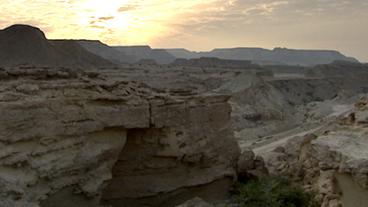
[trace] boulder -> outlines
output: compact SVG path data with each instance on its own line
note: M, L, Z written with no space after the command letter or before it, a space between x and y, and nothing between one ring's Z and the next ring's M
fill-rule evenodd
M238 163L238 173L243 173L247 172L247 171L255 168L255 162L254 164L255 156L255 155L253 151L251 150L246 150L242 152L243 153L239 156Z
M265 163L262 157L258 156L255 156L254 152L253 151L248 149L242 152L238 159L238 169L237 167L238 179L241 181L246 181L250 179L258 178L263 176L268 175L268 171L266 167L265 168Z

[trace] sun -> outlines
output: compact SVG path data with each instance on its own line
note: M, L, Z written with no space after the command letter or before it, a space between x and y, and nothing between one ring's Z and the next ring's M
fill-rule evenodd
M122 8L131 6L134 2L131 0L121 0L107 1L109 2L98 0L85 0L78 3L79 25L97 36L96 38L104 40L111 44L117 44L121 43L132 44L146 44L159 34L163 34L165 32L165 28L157 18L158 15L162 15L163 12L154 12L150 9L136 9L121 11Z
M180 3L170 0L149 0L145 1L137 0L81 0L77 1L61 0L59 11L61 7L65 10L61 14L69 13L63 20L57 20L57 25L63 25L62 33L60 28L58 34L52 34L55 36L66 36L69 34L87 39L98 39L108 44L120 45L153 44L164 39L164 37L173 35L182 34L180 30L183 25L185 26L187 22L192 21L191 18L186 18L186 15L190 15L194 12L193 9L199 6L199 10L207 6L203 2L211 2L215 0L181 0ZM68 22L74 26L71 28Z

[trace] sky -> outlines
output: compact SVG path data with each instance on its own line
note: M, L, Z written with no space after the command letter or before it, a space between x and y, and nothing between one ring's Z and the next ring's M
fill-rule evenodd
M110 45L149 45L155 48L185 48L197 51L211 50L215 48L232 47L261 47L266 48L283 47L301 49L331 49L338 50L347 55L355 57L364 62L368 62L368 0L0 0L0 28L4 28L13 24L29 24L41 28L49 39L98 39Z

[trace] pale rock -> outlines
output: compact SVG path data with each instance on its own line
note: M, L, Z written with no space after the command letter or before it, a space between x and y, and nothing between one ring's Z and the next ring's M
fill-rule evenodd
M362 124L368 124L368 111L359 111L355 113L355 118L357 123Z
M177 207L212 207L214 206L206 202L200 198L196 197L197 198L194 198L180 205L176 206Z
M240 150L231 130L231 108L228 102L229 97L224 95L197 95L193 96L164 94L157 93L145 85L122 78L101 70L98 75L89 76L85 72L50 69L28 68L11 70L12 79L2 82L0 93L0 206L36 206L47 207L51 205L68 206L83 206L94 207L99 204L117 206L127 203L138 205L147 198L155 198L146 202L151 206L174 206L182 202L182 195L191 195L194 188L208 201L225 198L236 177L236 167Z
M27 94L34 94L38 92L39 90L39 86L34 84L23 84L18 86L17 85L16 90L19 92Z
M275 150L264 155L266 162L266 166L273 175L289 176L291 178L301 182L313 191L318 192L317 196L322 203L322 207L338 207L343 205L341 200L342 196L339 182L337 178L338 173L350 178L360 188L368 194L368 138L367 140L368 129L365 121L368 109L367 105L368 99L362 98L356 105L355 110L347 115L343 115L334 122L319 130L317 134L312 134L291 139L283 146L286 150Z
M254 164L255 156L255 155L253 151L251 150L245 150L247 151L243 151L241 155L239 156L238 161L238 173L243 173L247 172L247 171L255 168L255 162Z

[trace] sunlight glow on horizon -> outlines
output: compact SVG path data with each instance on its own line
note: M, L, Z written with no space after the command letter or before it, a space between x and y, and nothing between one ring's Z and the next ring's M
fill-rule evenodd
M182 17L186 12L194 12L190 9L204 4L208 5L218 0L181 0L179 4L170 0L154 0L148 1L126 0L119 0L106 2L98 0L83 0L81 1L63 1L65 8L73 13L70 17L67 17L69 21L74 23L78 28L72 31L65 27L61 29L67 31L71 34L68 38L75 37L86 39L98 39L110 44L146 44L154 41L158 36L162 37L168 35L178 32L175 27L171 27L177 19ZM47 32L49 38L64 38L68 36L66 32L60 33L58 28ZM194 20L184 18L184 22ZM59 7L58 10L64 9Z
M220 47L261 47L268 48L281 47L315 49L335 49L352 56L368 61L368 46L365 42L368 35L368 3L364 0L221 0L89 0L0 0L0 10L2 14L0 21L0 28L4 28L13 24L29 24L41 28L50 39L88 39L99 40L110 45L149 45L162 48L187 48L191 50L209 50Z
M26 5L20 0L9 1L7 0L0 0L1 4L0 7L1 11L5 11L5 15L16 17L14 20L10 20L9 25L17 23L31 24L44 30L48 37L54 39L99 39L110 44L146 44L153 41L156 37L174 33L176 28L170 27L180 17L194 7L204 4L208 5L218 0L181 0L180 2L169 0L152 0L148 1L136 0L118 0L112 1L90 0L83 0L79 1L73 0L45 1L35 0L27 1Z

